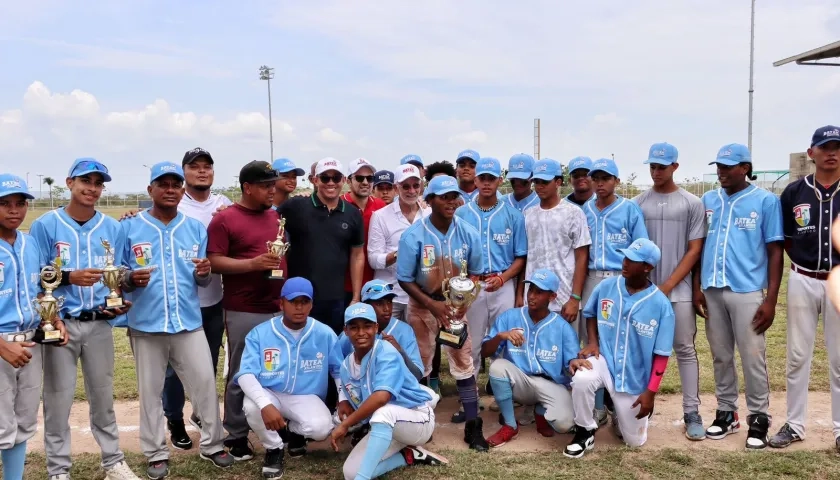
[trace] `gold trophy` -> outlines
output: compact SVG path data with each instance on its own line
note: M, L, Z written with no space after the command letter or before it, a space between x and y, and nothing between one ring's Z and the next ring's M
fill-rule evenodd
M481 289L480 284L468 278L467 273L467 260L462 257L460 264L460 275L443 281L442 286L442 293L448 308L455 319L451 321L449 329L441 329L437 337L437 343L457 349L462 348L468 336L467 325L463 318L466 311L476 299Z
M43 326L39 327L36 331L33 341L37 343L46 344L56 343L62 341L61 332L56 329L53 323L64 303L65 298L62 296L57 298L53 296L53 291L61 284L62 274L60 267L61 263L60 257L50 264L43 267L40 272L41 285L44 289L44 293L42 297L33 299L33 306L36 312L41 318L43 322Z
M268 252L279 257L283 257L289 249L290 245L284 241L285 233L285 228L286 218L281 218L278 222L279 227L277 237L273 242L266 242ZM280 280L284 279L284 273L282 269L276 269L269 272L268 278L274 280Z
M124 300L117 291L123 280L126 272L126 268L122 266L118 267L114 265L114 256L111 244L108 240L100 238L101 243L105 251L105 261L106 265L103 269L103 275L100 281L111 291L105 296L105 309L111 310L125 307Z

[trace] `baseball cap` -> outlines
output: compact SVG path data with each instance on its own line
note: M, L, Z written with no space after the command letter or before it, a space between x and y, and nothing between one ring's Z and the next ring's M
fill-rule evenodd
M289 172L295 172L296 176L301 176L305 175L305 171L301 168L296 167L296 166L290 159L284 158L280 158L275 160L272 164L272 168L277 171L278 174L288 173Z
M240 184L249 183L253 184L257 183L272 182L278 178L278 173L269 162L253 160L241 168L239 178Z
M478 175L487 174L492 175L497 178L501 177L501 167L500 163L497 159L490 157L485 157L480 159L480 160L477 164L475 175L478 176Z
M459 192L458 183L455 178L447 175L440 175L433 178L429 183L424 193L424 200L427 199L430 195L434 195L438 196L453 192Z
M372 306L364 303L357 303L352 305L351 305L345 310L344 319L345 325L350 323L356 319L362 319L377 323L377 317L375 311Z
M628 259L635 262L641 262L646 263L652 266L656 266L660 260L661 256L660 249L651 240L644 238L639 238L632 243L628 248L620 249L620 252Z
M481 158L477 151L471 149L467 149L460 152L456 158L456 164L463 159L471 160L477 163Z
M840 142L840 127L829 125L816 129L812 137L811 147L816 147L821 146L829 142L836 141Z
M313 287L311 283L308 279L301 277L293 277L286 280L282 288L280 296L290 301L294 299L303 296L313 300Z
M715 161L709 163L710 165L719 164L730 166L734 166L743 163L752 163L750 151L745 145L733 143L725 145L719 150Z
M534 165L532 178L545 181L553 180L562 175L559 162L551 159L544 159L537 161Z
M393 285L386 282L380 279L374 279L364 284L361 291L362 295L362 301L365 302L369 300L379 300L389 296L396 297Z
M14 194L21 194L28 199L32 199L35 197L30 194L26 182L20 177L10 174L0 174L0 198Z
M557 292L560 287L560 279L553 271L546 269L538 269L527 279L525 283L530 283L542 290L552 292Z
M410 154L403 157L400 161L400 165L411 164L417 166L419 170L419 168L423 168L423 163L420 155Z
M99 173L105 182L110 182L111 180L108 169L105 165L92 158L86 157L88 158L79 158L74 161L68 173L68 177L73 178L86 175L93 173Z
M569 162L568 171L570 173L576 170L581 169L588 171L590 170L592 165L592 161L590 157L584 156L578 156L573 159Z
M396 180L399 184L410 178L416 178L421 179L420 171L415 165L411 164L407 164L401 166L400 170L396 173Z
M373 185L374 186L381 184L394 184L394 173L390 171L385 170L381 170L374 173L375 179Z
M182 163L182 167L193 162L201 157L206 157L210 164L214 164L214 160L208 151L200 147L196 147L196 148L186 151L183 157Z
M517 179L528 180L531 176L535 161L532 156L524 153L512 155L509 161L507 177L509 179Z
M182 167L172 162L159 162L151 167L150 183L151 183L166 175L173 175L179 178L183 181L184 179L184 172Z
M610 159L602 158L592 163L589 173L589 177L590 176L599 171L604 172L614 177L619 178L619 171L617 166L615 162Z
M330 157L326 157L318 161L315 168L315 174L316 176L328 171L333 170L343 174L343 167L340 161L334 158Z
M678 162L678 150L672 145L664 142L653 144L650 148L648 158L644 163L647 164L656 164L668 166Z
M353 175L357 173L360 169L365 168L369 168L372 172L376 172L376 168L369 162L363 158L358 158L349 163L349 168L348 175Z

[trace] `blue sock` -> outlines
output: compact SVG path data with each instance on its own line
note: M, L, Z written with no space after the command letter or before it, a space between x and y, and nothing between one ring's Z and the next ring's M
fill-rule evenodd
M600 410L605 410L605 399L604 401L605 393L605 388L601 388L596 391L595 402L595 409Z
M407 466L405 458L401 452L397 452L390 457L380 462L373 473L373 478L377 478L393 470Z
M544 416L546 412L546 408L540 403L537 403L534 408L535 414L536 415Z
M24 472L27 441L24 441L11 448L0 451L0 457L2 458L3 468L3 478L7 480L22 480Z
M375 472L390 444L393 436L393 428L387 424L381 423L373 423L368 437L368 444L358 471L355 480L369 480L376 477Z
M518 428L515 417L513 399L512 388L509 379L490 376L489 380L493 390L494 397L505 422L509 426L514 429Z
M469 378L461 380L457 380L456 383L460 399L463 406L464 407L465 417L467 421L477 418L478 414L478 396L476 380L474 376L470 376Z

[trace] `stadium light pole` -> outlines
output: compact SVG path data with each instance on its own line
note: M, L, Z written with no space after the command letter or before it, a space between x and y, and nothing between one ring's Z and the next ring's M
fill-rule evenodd
M39 195L38 200L42 200L42 184L43 186L42 178L45 176L42 174L37 174L37 175L39 179Z
M271 157L269 161L273 162L274 158L273 149L273 126L272 121L270 80L274 77L273 68L264 65L259 68L260 76L260 80L264 80L267 82L268 98L269 121L270 137L270 151Z
M749 86L748 95L749 99L748 126L748 149L752 152L753 120L753 106L754 84L754 57L755 23L755 0L752 0L751 5L751 21L750 56L749 79Z

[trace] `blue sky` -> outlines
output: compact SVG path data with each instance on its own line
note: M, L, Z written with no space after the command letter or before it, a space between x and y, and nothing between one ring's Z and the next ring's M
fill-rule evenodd
M649 181L643 162L651 142L668 141L680 148L680 178L702 177L721 144L746 141L750 5L748 0L668 0L604 1L582 6L553 1L528 1L524 7L501 1L353 2L227 2L97 1L79 2L2 0L0 27L0 169L24 176L27 172L63 178L74 157L93 156L108 164L114 176L112 191L142 191L148 171L142 165L164 160L179 161L185 149L207 147L217 160L217 184L230 185L244 162L269 158L266 84L258 79L257 68L264 63L277 69L272 88L275 157L287 156L303 167L327 155L346 163L361 155L380 168L394 168L402 155L416 152L428 162L449 159L466 147L505 161L515 152L533 152L533 118L542 119L541 154L565 162L574 156L615 157L624 177L635 171L641 184ZM757 9L754 150L756 169L786 169L790 152L804 151L816 126L840 123L840 68L772 67L771 62L840 39L840 4L824 0L763 0Z

